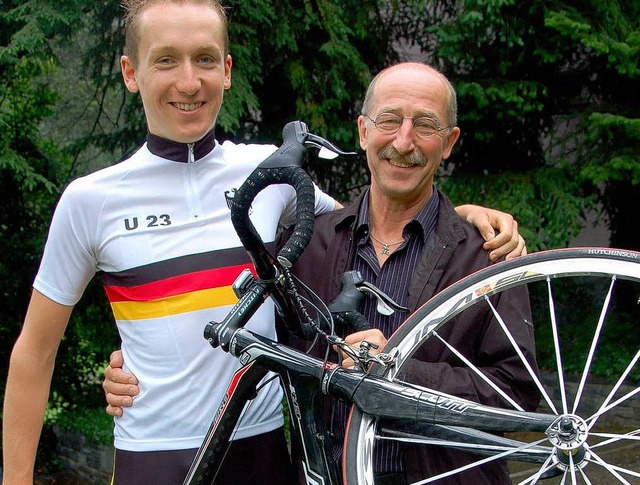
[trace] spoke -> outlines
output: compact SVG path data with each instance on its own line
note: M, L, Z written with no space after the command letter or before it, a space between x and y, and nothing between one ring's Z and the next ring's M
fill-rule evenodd
M587 485L591 485L591 482L587 476L584 472L582 468L578 468L578 470L581 476L586 483Z
M619 480L619 482L629 485L631 484L628 481L618 473L618 470L624 473L631 474L629 475L640 477L640 473L633 472L607 463L603 460L594 452L590 450L591 455L594 459L588 460L599 465L606 469L606 470Z
M591 445L592 449L604 446L624 440L640 441L640 428L631 432L622 435L618 434L604 433L590 433L590 436L594 436L606 438L610 438L610 439Z
M615 465L611 464L607 464L607 468L608 467L615 471L636 477L640 478L640 473ZM594 460L587 460L593 463L601 465L598 461ZM620 477L623 481L625 479L621 477Z
M640 387L639 387L631 391L612 403L605 407L600 409L597 413L593 415L586 420L588 422L600 416L621 403L632 397L640 391Z
M536 474L523 481L518 483L518 485L526 485L530 483L536 483L541 476L546 472L554 468L556 464L549 464L552 460L552 455L548 455L550 456L545 461Z
M532 448L547 440L547 437L535 442L516 447L505 445L491 445L484 443L478 444L435 438L408 437L399 437L376 434L376 439L384 441L392 441L433 446L439 446L447 448L466 449L470 452L481 450L500 452L505 452L509 454L514 454L527 449L528 454L537 454L545 456L551 454L552 450L550 447L543 449L532 450Z
M619 388L626 379L628 375L635 366L637 362L640 357L640 348L616 383L596 414L590 419L593 419L588 426L588 430L591 430L598 420L599 416L604 412L602 410L607 406Z
M569 467L572 485L576 485L577 484L577 480L575 472L576 466L575 466L572 453L569 453Z
M581 398L595 352L600 339L600 335L609 306L611 297L616 280L616 276L614 274L612 277L610 286L604 302L596 329L593 338L582 375L579 387L574 401L573 414L575 414Z
M556 354L556 360L559 383L559 389L560 389L563 414L567 414L568 412L567 401L563 370L559 341L558 331L555 308L555 304L551 284L551 279L547 276L547 283L549 299L549 309L553 334L555 352ZM557 410L553 406L552 409L556 415L558 414Z
M567 476L568 476L567 471L566 469L563 474L562 479L560 483L560 485L565 485Z
M544 388L536 372L535 373L512 334L495 308L489 298L485 295L485 299L492 311L496 319L522 362L547 403L556 415L557 413L555 407L550 397Z
M447 342L435 331L431 333L442 342L445 346L468 366L475 371L477 375L481 378L497 392L504 399L516 409L519 411L524 411L524 409L502 390L477 367L456 349Z
M435 476L416 482L412 482L411 485L422 485L436 481L462 472L469 469L497 460L502 459L518 451L523 451L536 445L545 440L541 440L534 443L531 443L521 447L514 449L480 460Z

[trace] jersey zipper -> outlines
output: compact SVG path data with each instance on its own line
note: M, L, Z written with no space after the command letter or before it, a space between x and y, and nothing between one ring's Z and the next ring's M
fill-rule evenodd
M194 162L195 161L194 148L194 143L189 143L187 144L188 148L188 163L190 164Z
M187 143L188 151L188 159L185 171L185 181L187 189L187 200L192 218L198 218L201 214L202 211L199 194L196 188L194 168L195 160L194 147L194 143Z

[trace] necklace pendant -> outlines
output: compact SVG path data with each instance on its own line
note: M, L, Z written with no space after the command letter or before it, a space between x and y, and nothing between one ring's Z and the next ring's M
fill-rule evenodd
M375 237L375 236L372 231L370 235L371 239L381 245L380 253L385 256L389 256L391 253L390 247L392 246L396 246L403 243L404 239L395 242L387 243ZM373 245L373 241L372 243L372 247Z

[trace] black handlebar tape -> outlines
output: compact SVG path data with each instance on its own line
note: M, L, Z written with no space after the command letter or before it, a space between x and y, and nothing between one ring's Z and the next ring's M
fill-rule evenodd
M343 311L339 312L333 313L335 320L342 325L342 328L347 334L371 329L372 327L368 320L358 311Z
M278 260L285 267L290 268L301 256L312 237L314 228L315 206L315 187L309 175L302 168L289 167L287 176L290 178L288 182L295 190L297 195L296 210L296 220L293 232L285 244L278 253Z
M296 219L294 230L291 236L282 249L278 252L278 260L284 267L289 267L295 263L301 255L311 238L313 232L315 208L315 191L313 183L309 176L303 169L293 166L276 168L256 168L236 193L231 202L231 219L235 229L244 247L253 257L257 256L261 258L263 254L267 252L263 242L256 230L249 217L249 210L253 201L259 192L271 184L289 184L295 189L297 196ZM262 262L254 260L257 267ZM260 276L259 268L255 268Z

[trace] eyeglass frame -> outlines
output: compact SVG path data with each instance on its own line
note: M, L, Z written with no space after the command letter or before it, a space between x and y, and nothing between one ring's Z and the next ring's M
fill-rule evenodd
M412 130L420 139L428 139L440 134L441 131L453 128L452 126L448 126L440 127L438 122L428 116L421 116L415 117L401 116L391 112L384 112L377 115L376 119L371 118L368 114L363 113L363 115L373 123L377 130L384 134L388 134L389 135L397 133L401 127L405 119L409 119L412 120ZM427 119L436 123L435 133L425 136L421 135L415 131L416 121L422 119ZM391 131L387 131L379 128L377 120L382 115L391 115L396 117L400 122L395 130Z

